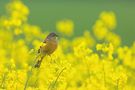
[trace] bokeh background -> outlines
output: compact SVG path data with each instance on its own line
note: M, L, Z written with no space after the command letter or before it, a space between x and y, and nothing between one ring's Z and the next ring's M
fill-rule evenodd
M105 1L93 0L33 0L0 0L0 90L135 90L135 35L134 37L135 31L135 5L134 7L135 1L131 0L107 0ZM56 32L60 36L58 46L54 53L50 56L46 55L39 69L33 67L38 59L40 59L42 53L37 53L39 47L47 44L42 42L49 32Z
M83 34L81 33L85 32L82 30L92 30L92 26L93 26L95 21L98 19L98 15L103 11L112 11L116 14L117 24L115 32L120 35L122 39L122 43L126 45L131 45L135 37L135 1L133 0L106 0L102 1L98 0L23 0L23 1L27 6L30 10L29 19L28 17L28 22L34 25L38 25L39 26L45 31L55 31L56 29L56 22L60 20L66 19L70 19L74 21L75 27L74 26L75 31L74 36L78 36ZM11 0L0 0L0 15L4 13L5 13L5 5Z

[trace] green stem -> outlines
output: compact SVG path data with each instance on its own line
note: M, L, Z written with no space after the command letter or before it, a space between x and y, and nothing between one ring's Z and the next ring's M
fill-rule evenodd
M38 76L40 72L40 68L39 70L36 74L37 78L35 81L34 86L36 87L37 86L39 77Z
M41 54L38 54L35 59L33 65L32 63L32 67L29 73L31 74L28 74L28 77L25 84L24 89L25 90L26 90L28 83L29 80L33 69L36 61L37 59L40 55Z
M1 83L1 87L3 87L4 82L6 78L6 74L4 72L3 78Z
M24 90L26 90L28 83L28 82L30 78L31 74L30 74L29 74L25 84ZM30 73L32 73L33 66L30 71Z
M103 64L103 72L104 84L105 88L106 86L106 76L105 72L104 63Z
M117 81L116 90L119 90L119 78Z
M52 88L54 88L59 78L62 73L66 68L63 68L59 74L58 75L54 82L54 85L53 83L51 90L52 90ZM51 85L49 85L48 90L49 90Z

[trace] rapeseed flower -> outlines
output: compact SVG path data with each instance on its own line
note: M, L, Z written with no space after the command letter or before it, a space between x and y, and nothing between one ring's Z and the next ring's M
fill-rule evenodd
M74 30L74 24L72 20L71 20L65 19L67 20L62 20L57 22L56 24L56 28L60 33L70 36L73 34Z
M41 66L40 69L35 69L31 71L34 60L37 56L37 50L39 49L40 45L44 45L41 40L43 40L47 33L42 31L41 28L35 25L32 25L27 22L29 11L28 7L23 4L21 0L12 0L7 6L7 13L0 17L0 60L1 58L0 65L0 89L13 90L17 90L19 89L24 90L24 86L28 90L55 90L53 89L62 90L105 90L135 90L135 79L134 75L135 71L135 42L130 46L122 45L120 36L116 34L114 30L117 24L116 20L116 16L114 12L110 11L104 11L100 14L98 19L93 26L92 31L86 29L80 36L70 39L63 37L59 39L59 45L57 50L50 56L45 57ZM57 22L56 27L59 33L69 36L73 35L74 31L74 24L72 20L62 20ZM28 76L29 79L27 83Z

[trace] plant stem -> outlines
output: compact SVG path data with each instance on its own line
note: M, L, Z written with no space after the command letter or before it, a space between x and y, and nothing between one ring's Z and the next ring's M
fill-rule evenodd
M30 74L28 74L28 77L25 84L24 89L25 90L26 90L28 83L29 80L33 69L36 61L37 59L40 55L41 54L38 54L35 59L33 65L32 63L32 67L30 71L29 70Z
M51 89L52 90L53 87L54 88L59 78L62 73L66 68L63 68L56 78L54 82L54 84L52 84L52 88ZM51 83L48 88L48 90L49 90L51 86Z
M103 72L104 84L105 88L106 86L106 77L104 64L103 62Z
M6 74L4 72L3 78L1 83L1 87L3 87L3 84L6 78Z
M116 83L117 83L116 88L116 90L119 90L119 78Z

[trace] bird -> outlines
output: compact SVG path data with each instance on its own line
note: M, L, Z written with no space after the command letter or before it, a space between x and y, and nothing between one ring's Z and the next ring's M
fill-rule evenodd
M57 49L58 45L58 40L57 39L58 35L56 33L52 32L50 33L48 34L50 35L46 35L48 36L44 39L42 47L41 45L39 49L38 48L38 53L40 56L40 58L37 58L36 63L34 66L36 68L40 68L42 60L43 60L46 55L50 55L49 56Z

